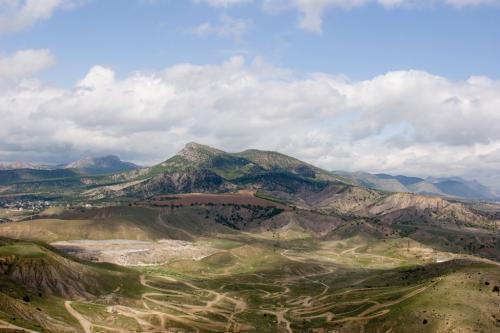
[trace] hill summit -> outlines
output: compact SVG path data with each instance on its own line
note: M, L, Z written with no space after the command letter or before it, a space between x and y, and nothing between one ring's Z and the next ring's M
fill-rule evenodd
M207 161L207 160L216 156L226 154L224 151L205 145L194 142L189 142L191 143L186 144L184 148L178 152L177 156L178 155L184 158L188 161L195 163L201 163Z
M208 192L233 190L237 188L257 188L278 189L286 191L296 191L300 188L323 186L328 182L338 182L341 178L314 166L289 156L274 152L255 150L248 150L241 152L231 153L202 144L190 142L174 156L161 163L140 172L134 171L123 176L128 181L141 181L140 183L124 190L129 194L150 195L181 192Z
M277 152L252 149L241 152L231 153L205 145L193 142L190 142L175 155L163 162L151 168L154 174L165 172L183 171L197 169L206 169L226 179L235 179L248 176L272 172L278 173L286 173L304 177L325 180L337 180L341 178L331 174L329 172L297 159Z

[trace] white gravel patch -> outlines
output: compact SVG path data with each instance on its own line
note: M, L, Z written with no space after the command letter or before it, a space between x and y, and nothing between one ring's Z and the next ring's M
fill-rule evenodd
M121 239L115 239L111 240L81 240L61 241L53 243L51 245L67 253L83 259L99 262L107 262L127 266L135 266L156 265L164 263L175 258L185 258L198 260L220 251L220 250L192 242L166 239L154 242L150 241L127 240Z

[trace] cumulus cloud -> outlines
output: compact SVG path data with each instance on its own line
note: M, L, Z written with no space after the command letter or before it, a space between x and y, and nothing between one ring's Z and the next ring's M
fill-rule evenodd
M221 64L211 65L179 64L154 73L138 73L119 79L112 69L96 65L70 89L57 88L37 80L20 80L0 92L0 161L27 160L60 162L87 154L117 153L125 158L145 164L158 162L172 155L188 141L197 141L232 151L249 148L272 149L293 155L328 169L381 171L427 175L446 175L479 176L481 180L500 185L500 143L500 82L486 77L473 77L464 81L455 81L420 71L401 71L391 72L363 81L353 81L323 73L313 73L304 77L282 68L277 68L259 59L247 63L242 57L234 57Z
M205 22L191 29L191 33L200 36L214 35L218 37L225 38L225 37L232 38L236 41L240 41L242 38L253 25L252 21L248 19L243 19L233 18L227 15L223 15L219 18L219 22L215 24L209 22Z
M54 11L58 9L65 9L72 8L84 2L84 0L0 0L0 34L3 34L18 31L32 26L37 22L50 18Z

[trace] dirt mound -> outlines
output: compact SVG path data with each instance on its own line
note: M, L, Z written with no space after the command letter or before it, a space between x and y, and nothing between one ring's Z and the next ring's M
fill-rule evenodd
M295 228L304 232L320 236L326 234L345 223L345 221L337 216L333 215L327 215L309 211L299 210L282 213L264 221L262 223L259 227L261 231L272 230L280 230L284 231L290 228Z
M13 282L18 286L27 291L38 294L39 293L60 296L67 298L72 298L87 299L103 292L103 288L99 287L100 286L97 272L92 267L73 261L58 254L46 248L30 243L20 243L4 244L0 245L0 271L4 277Z
M204 258L200 261L210 264L222 267L226 267L234 265L237 260L235 256L228 252L218 252Z
M43 257L39 258L20 258L13 263L9 277L16 282L23 285L29 289L35 290L40 292L53 294L67 298L89 298L100 292L99 284L96 279L92 277L89 271L84 266L61 257L57 258Z

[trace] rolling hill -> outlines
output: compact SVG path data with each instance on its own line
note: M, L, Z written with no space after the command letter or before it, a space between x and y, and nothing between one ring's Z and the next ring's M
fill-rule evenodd
M449 209L454 212L459 210L442 199L404 194L376 198L377 191L363 192L368 203L344 207L346 214L340 214L338 209L329 210L324 200L303 201L322 209L291 208L280 210L270 209L283 205L244 194L201 194L160 196L134 205L83 209L79 208L61 210L53 214L19 222L0 224L0 235L34 241L16 241L5 239L0 243L0 285L0 328L43 330L48 332L141 331L168 332L301 332L313 329L343 332L414 332L434 333L447 327L494 333L498 327L497 314L500 249L493 239L497 229L490 229L483 223L464 227L458 220L440 221L432 212ZM129 268L92 263L70 257L38 242L49 242L71 255L92 260L119 262ZM358 187L348 187L346 191L337 191L338 198L359 197Z
M58 169L54 170L23 169L16 169L14 170L0 170L0 185L9 185L18 183L31 182L69 178L73 178L79 175L75 171L71 170Z
M5 168L0 167L0 193L14 194L25 193L47 193L51 192L70 196L72 197L90 187L101 184L108 184L111 182L104 176L111 174L140 169L140 167L132 163L122 161L116 156L111 155L102 157L87 158L66 164L50 166L46 165L41 166L36 164L28 163L16 163L3 166Z
M18 241L0 238L0 282L1 286L0 295L0 332L25 332L28 328L36 332L42 331L55 332L79 332L79 323L67 310L71 305L72 301L86 301L95 300L112 294L114 289L115 297L122 297L129 294L119 293L117 287L126 284L141 290L137 280L137 273L117 266L89 263L71 258L48 246L32 242Z
M431 177L423 178L400 175L395 176L387 174L372 174L364 172L354 172L352 173L340 171L333 171L334 174L340 175L348 179L355 184L375 189L393 192L408 192L422 194L441 196L450 198L484 200L488 200L492 201L499 200L500 194L496 191L474 180L470 181L459 177L443 177L439 178Z
M24 214L0 224L0 329L0 331L90 332L281 332L286 333L309 332L375 333L382 332L496 332L500 327L498 311L500 244L498 233L500 222L500 207L493 203L459 201L437 196L409 193L411 188L447 192L461 190L452 183L458 179L427 179L400 176L357 174L372 185L361 184L346 175L337 176L291 157L274 152L249 150L234 154L191 142L176 155L155 166L116 173L89 176L78 172L76 167L85 168L89 164L81 163L72 168L53 170L11 170L4 175L2 187L11 191L41 189L58 196L47 210ZM476 184L462 182L479 192L483 189Z

